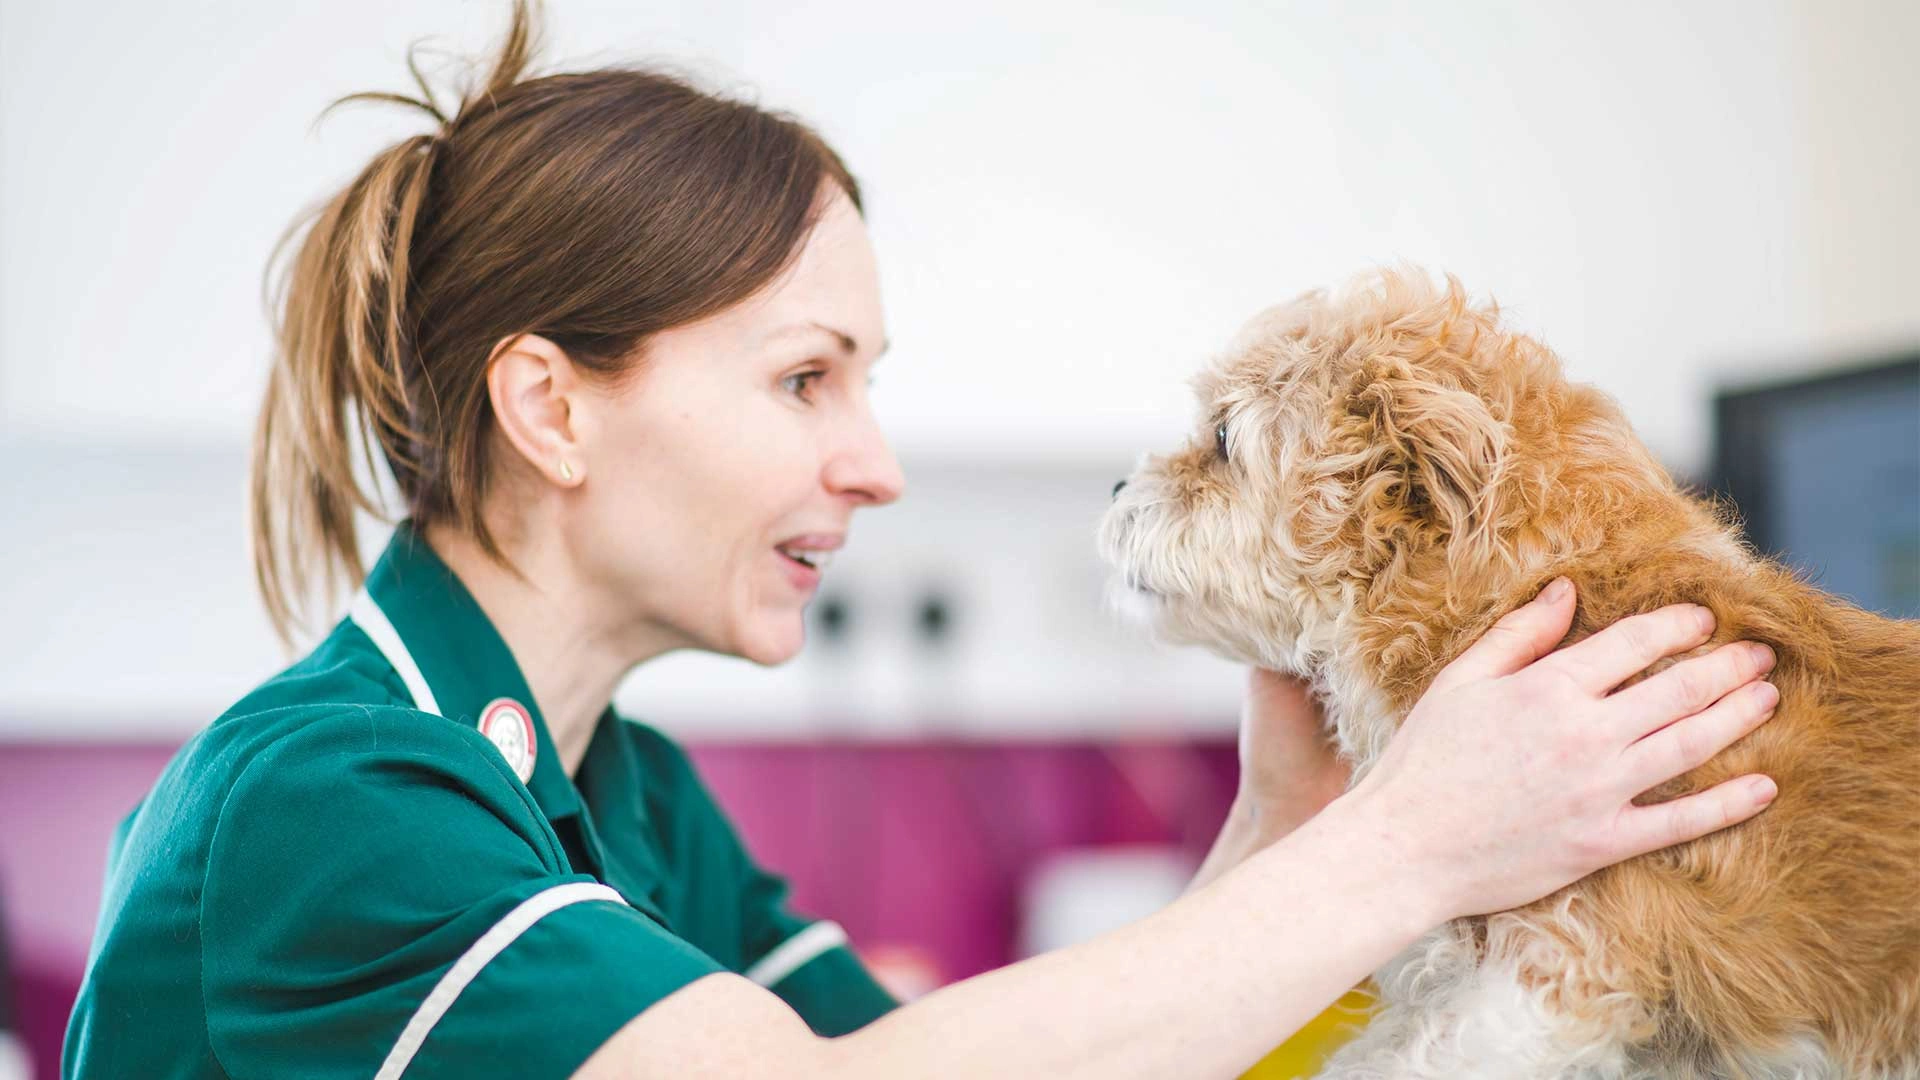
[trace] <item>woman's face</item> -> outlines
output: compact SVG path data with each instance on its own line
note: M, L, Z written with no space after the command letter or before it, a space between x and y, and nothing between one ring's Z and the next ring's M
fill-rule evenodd
M583 437L587 471L571 508L573 555L595 593L613 602L604 616L635 639L738 655L767 665L790 659L804 643L803 607L816 593L824 564L847 537L854 510L895 500L904 487L901 471L868 406L869 371L885 346L876 267L864 222L849 200L836 192L789 270L757 295L703 321L660 333L646 345L635 377L596 393Z

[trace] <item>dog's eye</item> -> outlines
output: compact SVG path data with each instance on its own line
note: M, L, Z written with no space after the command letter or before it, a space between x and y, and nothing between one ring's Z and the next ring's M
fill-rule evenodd
M1223 422L1216 427L1216 450L1221 461L1229 461L1228 438L1227 423Z

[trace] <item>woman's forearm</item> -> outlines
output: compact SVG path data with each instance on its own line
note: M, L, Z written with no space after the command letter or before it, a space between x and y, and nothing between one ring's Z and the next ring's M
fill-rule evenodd
M834 1075L897 1076L1042 1075L1064 1077L1231 1077L1243 1070L1445 915L1412 862L1397 857L1397 849L1361 803L1344 798L1281 841L1252 854L1154 916L1093 941L1042 956L947 987L831 1044Z

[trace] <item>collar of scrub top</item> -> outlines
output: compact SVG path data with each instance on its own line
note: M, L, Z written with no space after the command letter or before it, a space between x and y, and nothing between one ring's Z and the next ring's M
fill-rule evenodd
M350 608L349 616L381 651L406 686L416 708L478 727L485 711L502 698L510 699L531 718L535 750L532 773L524 782L549 820L577 816L588 853L599 865L596 869L636 907L660 919L657 903L663 877L648 845L637 842L650 828L633 749L620 736L611 706L599 719L579 771L588 813L582 816L582 793L561 765L548 729L511 651L466 588L406 520L401 522ZM601 841L596 824L630 840L610 850Z

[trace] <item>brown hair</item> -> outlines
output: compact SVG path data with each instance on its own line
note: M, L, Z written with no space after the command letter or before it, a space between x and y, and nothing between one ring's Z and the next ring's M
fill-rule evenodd
M408 65L422 97L373 92L338 99L396 102L423 110L440 123L437 133L414 135L384 150L339 193L294 224L275 249L268 272L277 349L251 452L251 539L256 578L274 627L284 641L303 620L315 583L328 603L342 576L354 588L366 574L354 532L356 511L383 516L376 488L356 477L356 453L372 478L377 445L416 524L451 522L504 562L479 512L488 481L485 438L492 420L485 371L496 343L524 332L549 338L585 369L613 379L629 371L649 335L713 314L757 292L789 263L817 217L824 184L835 184L859 207L859 188L839 158L813 131L791 117L701 91L679 76L625 67L523 78L538 44L538 11L514 0L511 26L488 72L465 92L454 116L443 113L410 51ZM302 226L308 226L290 262L280 263Z

